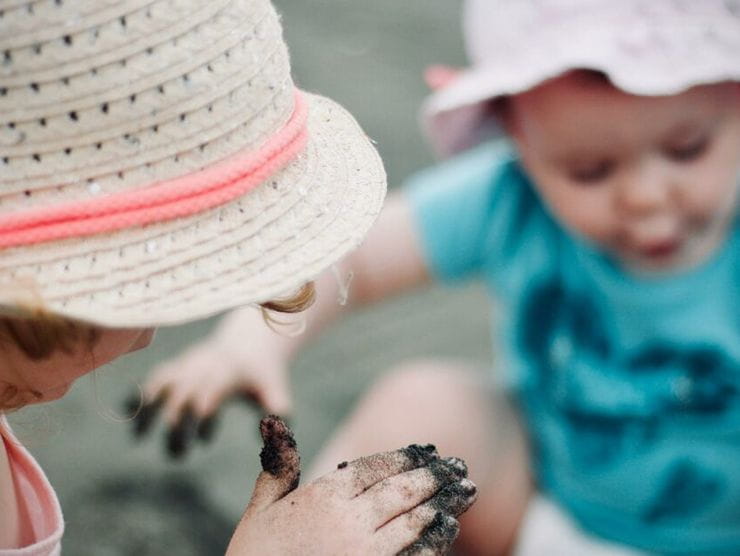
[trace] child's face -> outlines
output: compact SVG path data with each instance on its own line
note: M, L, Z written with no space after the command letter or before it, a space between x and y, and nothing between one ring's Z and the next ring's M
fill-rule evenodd
M727 83L699 86L674 96L650 97L629 95L586 72L572 72L513 98L507 124L520 152L523 164L551 211L566 227L612 253L628 267L643 270L669 270L689 267L707 258L721 242L735 213L740 167L740 85Z
M39 361L33 361L15 346L8 342L3 344L0 350L0 388L13 386L25 394L24 399L33 403L50 401L62 397L69 389L76 379L125 354L147 347L153 338L154 329L111 329L101 328L96 343L91 346L81 339L69 354L57 350L50 358ZM42 397L25 395L31 391L39 393Z

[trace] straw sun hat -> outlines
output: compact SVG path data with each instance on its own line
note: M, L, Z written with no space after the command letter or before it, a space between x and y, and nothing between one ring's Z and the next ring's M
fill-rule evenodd
M289 59L278 16L268 0L1 0L0 7L0 308L5 314L26 306L41 307L60 315L115 327L173 324L204 317L235 306L268 300L298 287L358 244L380 210L385 191L385 174L375 149L349 114L331 100L296 90L290 76Z

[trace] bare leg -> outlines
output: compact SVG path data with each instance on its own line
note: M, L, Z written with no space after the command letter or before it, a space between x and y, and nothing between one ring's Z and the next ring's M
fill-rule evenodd
M461 519L461 533L455 549L464 554L505 554L512 546L532 489L524 437L509 406L502 397L497 398L463 363L427 360L407 363L388 374L373 387L316 458L309 473L310 479L336 468L338 463L371 453L389 450L411 443L434 443L442 454L462 457L469 465L469 475L479 488L479 499Z

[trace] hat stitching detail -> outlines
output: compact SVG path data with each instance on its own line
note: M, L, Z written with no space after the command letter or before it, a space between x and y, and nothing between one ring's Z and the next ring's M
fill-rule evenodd
M172 296L167 298L167 303L162 305L163 310L171 308L176 310L181 304L191 302L204 296L204 292L198 286L208 283L208 291L225 294L229 285L241 289L239 269L240 265L236 264L219 272L218 277L210 276L174 288ZM301 259L301 266L315 274L323 269L322 260L336 252L343 252L357 241L348 239L341 240L334 236L331 241L323 245L323 249L312 254L311 258L307 256ZM340 221L343 212L359 202L373 203L366 199L355 198L353 202L347 203L336 213L337 217L328 225L312 234L303 233L302 237L309 238L299 244L300 249L308 245L309 241L325 233ZM256 276L267 275L269 271L285 263L282 255L269 260L262 256L263 264L256 268L254 272ZM285 290L288 278L283 278L283 284L278 283L274 284L255 283L252 287L252 292L256 292L266 287L271 287L275 294ZM158 301L156 297L151 296L138 300L143 303ZM130 306L122 304L112 304L117 309L125 309ZM344 227L351 228L352 222L343 222Z
M125 281L114 283L115 287L130 285L135 281L152 281L169 278L173 268L190 264L195 260L209 258L214 252L219 253L232 248L238 249L244 242L258 240L262 247L254 252L251 259L240 256L238 260L239 270L244 266L263 257L265 251L282 252L285 237L277 237L270 243L269 238L272 227L278 224L300 204L304 196L308 195L308 190L301 192L300 181L316 174L316 151L326 150L329 146L325 144L319 146L315 145L307 152L301 153L298 158L313 164L302 168L298 180L298 191L285 189L284 195L290 193L299 202L286 210L275 214L267 220L263 217L275 207L286 204L283 197L274 199L273 203L259 206L251 223L252 232L245 234L246 223L235 223L236 227L218 229L216 237L208 237L201 227L208 224L204 219L213 217L213 213L190 225L200 236L192 242L181 236L179 243L173 235L157 236L152 240L157 243L170 241L171 245L161 246L167 255L168 266L154 271L146 268L147 264L140 259L136 265L117 267L115 271L128 270L135 274L128 274ZM383 196L369 181L364 184L346 202L335 210L317 209L323 212L332 212L335 216L326 226L333 227L336 220L341 219L355 206L368 207L378 207ZM91 289L84 286L82 292L75 292L75 297L82 297L110 290L111 284L102 284L99 279L105 275L92 276L85 274L84 283L96 284L96 288ZM143 248L152 238L136 244L127 244L110 250L105 254L98 253L101 259L117 250L120 257L125 257L127 253ZM354 159L343 166L346 174L347 168L352 167L358 171L363 165ZM80 276L71 275L68 282L71 287L80 287ZM59 294L50 296L50 300L64 298L63 287ZM218 212L233 211L235 207L226 207ZM65 270L69 270L68 261L61 261ZM309 224L319 223L321 219L309 219ZM355 223L347 220L346 227L353 228ZM266 231L269 239L262 239L259 235ZM294 233L291 238L301 237L304 232ZM62 278L58 278L57 286L67 282ZM114 269L108 265L104 265L109 273ZM304 236L312 239L318 232ZM179 288L173 286L176 290L184 289L185 285ZM193 230L177 230L186 233ZM311 202L302 206L311 207ZM158 262L156 257L151 262ZM287 172L292 173L290 167Z
M218 150L222 152L226 146L230 152L234 152L230 145L232 138L239 140L239 131L248 127L268 106L273 105L282 97L282 91L288 83L283 83L280 90L267 99L257 112L248 119L242 121L235 117L240 112L248 111L251 107L240 104L236 107L240 110L234 114L228 113L225 120L187 134L178 134L178 129L172 129L172 136L168 142L166 134L158 145L150 145L145 149L136 147L138 139L134 139L131 147L137 149L132 155L119 148L110 153L108 158L98 163L88 160L88 165L77 168L58 169L56 174L35 175L4 183L4 188L9 191L15 191L16 195L33 187L31 180L43 179L45 184L50 179L54 180L55 186L50 189L59 190L60 186L75 184L85 179L90 183L94 183L117 170L119 177L129 171L139 169L143 166L153 168L173 158L177 164L178 157L188 156L191 152L205 153L205 145L221 145ZM105 150L111 141L98 143L98 150ZM164 133L164 126L169 126L169 122L162 122L157 126L162 126L158 133ZM80 175L77 171L86 171L91 177L86 178ZM81 147L91 149L91 145ZM42 193L48 189L39 189ZM0 205L4 197L0 196ZM121 166L125 161L128 166ZM173 151L173 145L177 150ZM177 118L169 121L174 122Z
M251 189L288 162L305 146L307 107L301 96L296 93L294 114L286 126L274 135L257 151L238 155L197 173L191 174L139 190L128 191L108 197L55 207L43 207L35 211L8 214L0 218L0 247L25 245L57 239L90 235L189 215L227 202Z
M20 109L6 111L7 117L17 120L22 119L33 120L50 109L58 113L66 112L72 107L88 107L97 105L104 100L109 100L112 92L115 99L126 97L140 89L147 89L180 76L210 62L249 39L249 31L238 32L243 27L248 27L242 19L223 16L220 11L216 16L227 20L232 26L211 30L209 35L199 36L197 29L206 25L204 21L182 33L139 49L132 49L127 42L125 53L116 48L107 56L91 56L84 59L85 65L77 64L70 68L66 61L60 61L48 75L39 75L34 72L17 76L13 79L4 79L3 86L5 90L3 96L11 95L16 91L23 91L30 87L36 94L26 99ZM161 56L152 58L154 52L188 36L191 42L203 42L206 46L194 52L185 52L175 46L166 58ZM60 80L69 91L60 98L57 90L55 94L41 95L49 87L56 87ZM76 91L77 80L87 78L89 83L84 87L93 91ZM126 72L126 79L115 79L111 74L122 68L129 68ZM90 80L89 75L99 79ZM40 95L40 100L33 100Z
M243 264L259 260L262 264L253 269L255 277L266 273L269 269L279 267L287 254L283 248L284 242L278 240L276 244L264 246L263 250L254 254L253 259L233 259L231 266L224 266L223 259L227 251L239 251L240 243L232 244L221 249L219 260L221 268L217 276L202 274L199 279L186 281L182 271L176 279L172 278L172 268L148 276L146 280L169 277L180 285L171 287L167 302L162 308L177 306L203 296L203 290L195 291L200 285L208 284L211 292L223 293L224 288L238 283ZM365 194L348 198L342 206L334 212L334 217L316 230L313 221L309 221L292 236L300 239L292 250L301 253L303 247L331 229L336 227L337 223L343 220L343 215L354 205L377 205L378 199L371 201L367 199ZM315 266L330 253L346 249L346 244L357 242L333 236L328 242L323 244L321 249L309 256L302 257L301 268L312 269L315 273L322 269ZM137 302L144 303L161 301L154 295L137 298ZM111 307L118 309L128 309L129 304L112 302ZM252 288L253 291L264 288L265 284L255 283ZM123 288L136 286L131 281L118 285ZM353 223L345 220L342 227L353 228ZM192 259L187 262L192 272ZM282 288L278 285L272 285L273 289L277 286L276 291ZM347 233L335 235L344 237ZM201 258L207 259L212 253ZM368 187L362 191L372 189Z
M63 79L68 80L67 86L75 79L106 67L110 67L136 57L142 58L145 75L139 79L127 79L125 83L111 83L109 88L98 90L93 93L80 96L75 95L64 101L57 98L49 99L49 104L31 104L16 111L7 111L6 116L11 119L20 120L24 119L32 120L42 115L42 109L52 107L60 113L68 111L70 106L83 107L97 106L105 95L113 90L120 98L126 97L132 92L156 86L204 64L200 60L211 61L249 37L248 28L240 35L236 32L243 27L248 27L243 20L234 21L231 17L228 22L233 23L229 31L220 30L216 41L208 41L208 46L198 50L197 55L182 56L176 65L168 61L167 66L152 72L148 48L155 49L194 32L196 28L217 18L222 12L217 12L208 20L200 21L197 25L193 25L192 21L186 20L189 26L180 32L153 43L144 43L141 48L133 48L130 42L108 52L102 56L98 55L85 58L78 63L79 69L68 67L69 63L65 61L61 67L65 70L62 75L58 64L51 70L57 73L47 78L34 72L5 79L3 83L7 96L15 89L24 89L34 82L40 88ZM250 24L258 25L268 16L263 13L261 19ZM81 101L90 99L86 104L80 104Z
M8 29L8 39L0 38L0 50L15 46L15 50L39 43L48 43L61 39L65 36L79 34L98 26L147 8L158 3L158 0L130 0L125 3L114 0L107 0L106 1L89 2L85 4L98 8L101 3L108 4L101 9L97 9L82 13L76 13L72 19L67 19L61 22L53 18L48 21L39 16L24 19L33 19L31 28L25 28L20 25L15 29ZM5 13L4 18L9 20L14 9L23 10L22 6L4 7ZM41 0L30 4L41 4L46 0ZM25 18L21 14L17 18ZM132 3L134 8L129 8ZM64 11L59 14L64 16Z
M15 145L6 145L2 153L11 158L20 158L35 153L43 154L60 150L64 145L75 148L84 147L118 138L125 133L133 133L150 129L156 125L162 126L176 117L205 108L211 104L230 95L235 95L237 91L250 85L250 81L259 76L259 68L247 77L237 72L229 75L215 87L203 92L207 94L186 96L186 101L158 111L153 115L136 121L137 126L131 126L131 122L123 121L113 126L109 125L101 129L78 135L68 135L61 139L37 142L31 145L26 145L24 140ZM70 114L74 113L77 118L72 121L79 121L85 114L85 118L98 113L108 114L114 111L114 107L119 104L131 104L130 93L95 105L82 107L74 110L44 117L47 126L53 117L71 118ZM39 122L33 118L9 122L18 133L22 132L21 124L36 126ZM132 88L138 98L154 90L155 86L146 89ZM283 53L277 50L264 57L270 63L274 63L275 56ZM176 74L174 78L160 83L161 85L171 84L181 79L184 74ZM190 70L191 73L206 66L202 65ZM209 60L212 62L218 58Z

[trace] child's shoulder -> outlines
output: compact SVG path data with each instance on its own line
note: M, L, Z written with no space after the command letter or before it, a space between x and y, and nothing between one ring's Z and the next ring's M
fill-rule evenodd
M453 280L493 268L513 267L512 263L522 255L522 261L540 257L540 253L551 253L559 232L553 225L528 178L522 169L517 154L510 145L501 142L483 144L421 172L408 181L404 192L409 203L427 261L434 275L444 280ZM533 250L537 250L537 257L529 256Z
M500 140L485 143L421 171L407 180L405 190L412 204L421 212L427 210L448 213L456 206L468 221L473 215L477 215L480 226L487 226L495 220L498 224L498 232L502 234L508 221L514 229L519 229L522 221L535 217L544 222L549 220L533 184L523 169L517 152L509 142Z
M469 183L483 183L491 185L501 179L523 178L514 148L506 140L485 143L446 160L439 162L416 173L407 180L407 185L412 188L421 187L454 187L458 184Z

